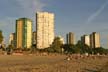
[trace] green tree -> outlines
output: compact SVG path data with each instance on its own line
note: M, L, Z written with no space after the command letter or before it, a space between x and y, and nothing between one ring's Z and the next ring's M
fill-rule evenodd
M85 52L84 49L85 47L83 43L79 40L76 45L76 49L77 47L76 52L77 53L81 53L81 54Z
M90 47L79 40L76 45L78 49L79 47L80 49L80 53L87 53L92 54L92 49Z
M48 49L47 47L47 52L52 53L54 53L55 52L53 48L49 47Z
M3 35L1 29L0 31L0 45L2 43L3 39Z
M94 48L93 50L94 54L98 54L96 53L103 54L108 54L108 49L102 48L104 47L100 47L98 48Z
M11 54L13 50L13 46L12 45L8 45L7 49L6 47L7 54L11 55L9 54Z
M64 52L67 53L71 54L77 52L75 51L76 47L77 46L70 44L65 44L64 46L63 44Z
M62 43L59 37L55 37L54 41L51 46L52 49L50 49L51 51L57 52L57 53L61 53L62 52ZM53 50L52 50L53 49Z

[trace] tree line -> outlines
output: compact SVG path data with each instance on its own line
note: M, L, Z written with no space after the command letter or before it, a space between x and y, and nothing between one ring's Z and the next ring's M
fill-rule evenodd
M91 54L99 54L97 53L102 54L108 54L108 49L102 47L96 48L91 48L87 45L83 43L79 40L75 45L71 44L63 44L61 40L60 41L60 37L55 37L54 42L53 42L51 46L50 44L50 47L44 49L40 49L36 48L36 45L31 45L33 46L29 49L21 49L24 51L31 51L31 53L37 51L41 52L56 53L72 54L77 54L75 53L82 54L86 53ZM11 45L7 45L9 46L5 49L1 46L3 39L3 35L1 29L0 32L0 48L8 52L16 50L18 50Z
M71 44L63 44L60 39L61 38L57 37L54 39L54 41L50 47L48 48L46 48L39 51L45 52L54 53L58 53L71 54L86 54L84 53L93 54L108 54L108 49L102 48L104 47L94 48L89 48L91 47L83 43L79 40L75 45Z

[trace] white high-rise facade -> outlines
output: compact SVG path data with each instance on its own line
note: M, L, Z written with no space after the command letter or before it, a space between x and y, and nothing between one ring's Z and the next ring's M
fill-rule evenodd
M95 32L93 32L90 36L90 42L91 48L99 48L100 46L100 34Z
M89 35L85 35L81 37L81 41L85 44L89 46L90 46L90 36Z
M38 49L42 49L47 48L51 45L54 39L54 14L53 13L45 12L37 12L36 15L36 34L37 32L36 37L36 46Z

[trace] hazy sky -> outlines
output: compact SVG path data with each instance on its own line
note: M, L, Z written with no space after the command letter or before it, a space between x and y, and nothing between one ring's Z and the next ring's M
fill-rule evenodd
M35 30L35 13L38 11L46 11L51 12L55 14L55 29L56 35L60 35L64 37L65 38L66 33L70 32L74 32L76 37L76 40L80 39L80 35L81 36L84 34L90 34L95 31L95 32L99 32L101 36L101 44L105 47L107 47L108 33L108 0L0 0L0 29L2 30L4 35L6 39L5 41L6 43L8 42L9 34L13 32L15 32L15 20L19 18L25 17L29 18L33 20L33 30Z

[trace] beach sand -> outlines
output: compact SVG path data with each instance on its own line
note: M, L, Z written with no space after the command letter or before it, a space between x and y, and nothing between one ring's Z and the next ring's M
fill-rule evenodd
M68 57L65 55L52 55L44 56L28 55L1 55L0 58L0 72L108 72L107 70L108 68L108 56L101 56L85 57L76 57L74 56L75 57L71 56L70 59L70 60L65 59Z

